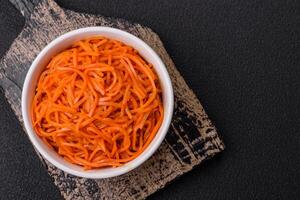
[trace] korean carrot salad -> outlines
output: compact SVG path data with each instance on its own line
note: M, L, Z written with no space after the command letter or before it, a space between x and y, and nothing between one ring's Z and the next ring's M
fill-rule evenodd
M161 97L161 90L158 77L152 65L145 60L135 49L118 41L99 36L77 41L72 46L53 57L40 75L32 104L32 121L35 131L42 140L66 160L83 167L85 170L106 167L117 167L132 160L141 154L154 138L162 123L163 117L163 107Z

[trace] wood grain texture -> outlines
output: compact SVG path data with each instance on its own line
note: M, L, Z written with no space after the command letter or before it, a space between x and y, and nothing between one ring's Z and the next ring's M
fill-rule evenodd
M9 0L21 13L25 18L29 18L36 4L38 4L39 0Z
M32 62L39 52L51 41L63 33L79 28L90 26L106 26L118 28L129 32L140 38L148 44L159 54L166 66L171 78L174 87L175 105L173 120L166 138L156 153L140 167L124 175L112 178L99 180L80 178L70 175L58 169L42 158L41 158L62 194L67 199L143 199L153 193L181 175L189 171L195 166L199 164L203 161L222 151L224 147L222 140L218 136L217 132L194 93L188 87L164 48L162 43L157 35L150 29L137 24L133 24L121 19L115 19L92 15L78 13L60 8L53 0L42 0L35 8L31 7L22 12L27 19L23 30L13 43L5 56L0 63L0 84L4 90L6 97L18 118L22 123L21 109L20 105L21 99L21 90L26 73ZM19 10L24 10L24 6L14 3L16 1L11 0ZM34 0L23 0L22 3L30 2L34 2Z

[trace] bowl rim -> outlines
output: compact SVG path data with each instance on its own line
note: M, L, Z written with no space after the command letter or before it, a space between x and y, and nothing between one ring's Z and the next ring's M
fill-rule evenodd
M118 176L126 173L138 167L151 157L161 144L165 137L169 128L173 114L174 104L174 94L171 79L164 63L155 51L147 44L144 41L128 32L114 28L102 26L93 26L91 27L79 28L63 34L53 40L44 47L36 57L32 63L26 75L22 91L21 107L23 120L26 132L30 140L39 153L48 161L61 170L79 177L99 179ZM168 95L165 97L166 103L164 101L164 116L163 121L156 135L145 150L138 156L134 159L127 163L119 167L108 169L114 169L116 170L103 172L103 169L99 169L83 171L75 170L64 164L59 162L56 158L52 157L44 148L48 148L45 143L38 141L37 136L32 126L30 111L27 106L33 100L29 100L27 94L30 90L31 79L34 73L39 67L39 63L49 51L57 45L65 40L88 32L88 33L97 32L99 36L101 31L120 35L120 37L129 38L136 43L135 46L139 46L149 53L153 60L154 60L160 64L158 66L153 66L160 79L166 86ZM157 69L158 67L160 68L160 74ZM127 43L121 40L119 40L122 42ZM36 85L36 82L32 84ZM169 111L166 114L165 111ZM67 163L73 165L75 164Z

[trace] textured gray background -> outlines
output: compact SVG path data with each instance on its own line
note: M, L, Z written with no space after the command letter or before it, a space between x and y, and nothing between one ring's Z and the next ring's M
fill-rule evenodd
M56 1L63 7L77 11L102 14L108 16L124 18L150 27L159 34L172 58L187 81L197 94L209 115L223 137L227 147L225 152L210 160L170 185L165 189L153 195L148 199L280 199L297 199L300 195L300 91L300 67L299 1L208 1L159 1L77 1L69 1ZM0 199L58 199L60 196L34 153L31 145L5 101L1 92L0 103ZM4 53L23 26L24 20L18 12L9 4L8 0L0 0L0 56Z

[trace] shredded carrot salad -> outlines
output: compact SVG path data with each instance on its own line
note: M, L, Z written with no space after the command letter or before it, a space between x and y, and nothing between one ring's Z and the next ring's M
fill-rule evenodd
M118 41L99 36L75 42L72 46L53 57L45 69L40 75L32 105L32 118L34 129L39 136L48 146L52 148L67 161L82 166L85 170L106 167L116 167L132 160L142 153L152 140L162 123L163 117L163 108L161 98L161 91L158 78L151 64L144 60L135 49Z

